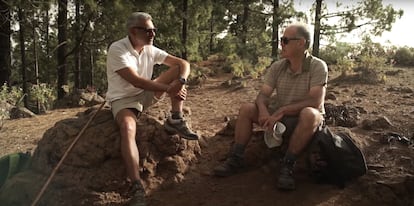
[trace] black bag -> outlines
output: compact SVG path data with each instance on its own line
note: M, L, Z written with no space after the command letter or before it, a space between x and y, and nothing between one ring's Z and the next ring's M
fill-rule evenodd
M337 185L341 188L345 188L345 183L358 177L363 175L367 172L367 168L365 158L362 152L353 141L349 134L340 132L335 134L325 125L319 128L314 137L309 149L308 161L308 165L310 169L310 175L319 183L328 183Z

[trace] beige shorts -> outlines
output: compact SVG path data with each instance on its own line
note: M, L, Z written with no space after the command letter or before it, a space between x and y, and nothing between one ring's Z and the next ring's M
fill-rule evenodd
M116 114L123 109L128 108L135 109L140 112L141 112L162 99L164 95L159 98L155 96L153 91L144 91L139 94L134 96L122 98L122 99L115 100L111 102L111 108L114 118L116 118Z

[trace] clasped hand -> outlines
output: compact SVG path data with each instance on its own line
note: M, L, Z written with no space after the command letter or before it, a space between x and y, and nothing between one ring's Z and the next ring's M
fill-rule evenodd
M269 113L265 114L259 114L258 121L260 126L265 129L269 131L271 131L272 130L274 125L276 122L281 120L283 116L283 114L281 111L277 111L271 115Z
M175 97L181 100L185 100L187 95L187 91L185 85L184 85L178 80L174 80L170 85L170 86L166 92L167 92L170 97Z

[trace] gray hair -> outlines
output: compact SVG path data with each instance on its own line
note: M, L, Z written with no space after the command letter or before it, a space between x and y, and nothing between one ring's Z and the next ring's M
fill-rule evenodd
M305 49L308 49L310 45L310 41L311 35L307 25L298 23L299 24L295 24L291 26L295 28L296 28L297 33L297 37L303 37L305 40Z
M126 25L127 29L128 29L137 25L137 23L143 21L152 20L152 18L150 14L143 12L133 12L128 18Z

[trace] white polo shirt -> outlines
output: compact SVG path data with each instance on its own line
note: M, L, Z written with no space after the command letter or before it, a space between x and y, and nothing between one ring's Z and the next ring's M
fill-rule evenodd
M152 45L145 46L140 54L134 49L128 37L122 39L112 43L108 51L106 64L107 66L108 92L107 90L106 98L109 102L126 97L134 96L144 91L143 89L135 87L120 76L116 71L127 67L131 68L141 77L147 79L152 79L153 70L154 64L162 64L168 55L168 53Z

